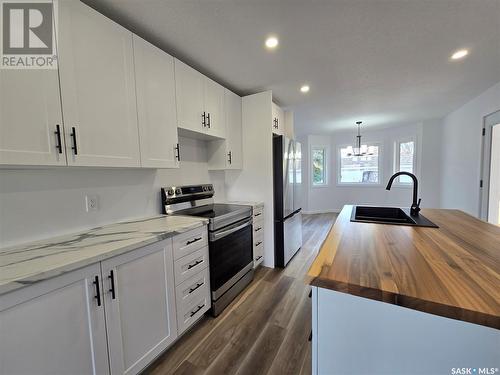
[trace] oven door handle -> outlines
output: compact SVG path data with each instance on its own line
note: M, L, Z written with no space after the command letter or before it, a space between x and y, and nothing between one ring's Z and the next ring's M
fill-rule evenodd
M252 224L252 220L251 218L242 224L232 228L225 230L221 232L215 232L210 234L210 239L213 241L220 239L240 230Z

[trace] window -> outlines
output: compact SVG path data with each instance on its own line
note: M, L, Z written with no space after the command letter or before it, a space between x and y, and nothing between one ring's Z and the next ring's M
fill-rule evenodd
M395 168L394 172L404 171L406 172L415 173L415 142L414 140L396 141L395 150ZM408 184L412 183L412 179L408 176L399 176L397 182L401 184Z
M351 155L353 150L352 146L341 146L339 149L339 157L338 180L338 184L377 184L380 182L379 163L379 155L380 147L375 144L362 145L362 150L366 150L366 155L360 156Z
M328 184L327 183L326 170L326 149L323 147L313 147L311 152L312 166L312 182L313 186L319 186Z

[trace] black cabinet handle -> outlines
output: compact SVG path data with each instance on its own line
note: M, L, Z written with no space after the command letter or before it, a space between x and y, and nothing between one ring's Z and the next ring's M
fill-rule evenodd
M96 294L94 297L97 301L97 305L100 306L101 306L101 298L99 282L99 277L97 276L95 276L93 283L95 286L96 290Z
M260 241L255 244L256 247L260 245L261 244L263 243Z
M261 213L258 213L253 216L256 217L257 217L261 215Z
M198 305L196 309L193 311L191 311L190 316L191 317L193 316L205 306L205 304L201 305L202 306Z
M257 228L253 231L256 232L257 232L261 230L263 228L260 227L258 228Z
M208 126L206 124L206 112L204 111L202 115L202 126L204 127Z
M187 269L189 270L190 269L194 267L203 262L203 260L199 260L195 262L196 263L189 264Z
M115 293L115 286L114 275L114 271L112 270L110 270L110 273L108 277L110 280L111 284L111 288L109 289L110 293L111 291L112 299L114 299L116 298Z
M179 143L177 143L175 148L176 152L176 156L175 156L178 162L179 160L180 162L180 148Z
M56 146L56 150L57 148L59 154L61 154L63 153L62 148L61 134L60 125L57 124L55 133L57 142Z
M232 151L229 151L228 156L229 159L228 160L229 164L232 164Z
M210 113L207 113L207 124L208 128L211 128L211 124Z
M78 153L77 144L76 131L75 127L72 127L72 130L70 135L73 140L73 144L72 148L74 151L74 155L77 155Z
M203 238L201 237L197 237L199 238L196 238L192 240L190 240L186 242L186 246L199 241Z
M256 261L260 260L262 257L263 256L259 256L254 260Z
M204 285L204 282L200 282L202 283L197 283L196 286L195 286L191 288L190 288L188 293L190 294L199 288Z

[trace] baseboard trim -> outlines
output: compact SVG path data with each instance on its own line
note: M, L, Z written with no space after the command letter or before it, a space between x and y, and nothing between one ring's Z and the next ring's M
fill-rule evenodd
M302 211L302 213L307 215L308 214L315 214L332 213L340 213L341 210L339 209L324 209L322 210L314 210Z

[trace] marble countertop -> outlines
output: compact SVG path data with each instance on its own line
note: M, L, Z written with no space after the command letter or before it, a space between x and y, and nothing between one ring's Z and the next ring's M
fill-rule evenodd
M262 207L264 206L264 202L256 201L222 201L217 203L231 204L244 205L248 206L252 206L253 208Z
M208 224L208 220L201 218L182 216L157 216L98 227L82 232L34 242L22 245L0 249L0 295L46 279L54 277L74 270L127 252L190 230Z

